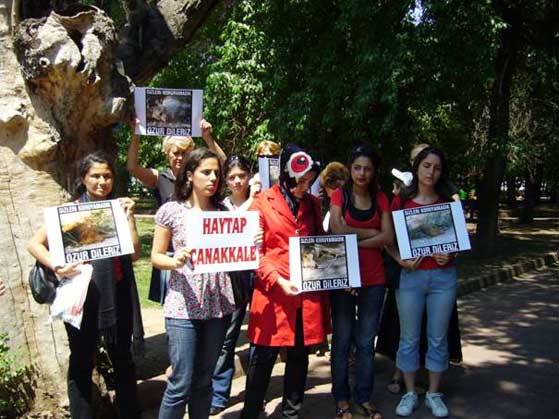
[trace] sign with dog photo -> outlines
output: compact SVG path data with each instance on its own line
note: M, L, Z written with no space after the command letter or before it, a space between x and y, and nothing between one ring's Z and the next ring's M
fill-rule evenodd
M290 279L301 292L331 290L357 287L361 286L358 256L357 235L336 235L329 236L290 237L289 249L290 265Z
M178 89L156 88L138 87L134 90L136 115L140 122L136 127L136 134L141 135L176 136L184 136L201 137L200 123L202 118L203 100L203 90L195 89Z
M45 209L44 213L48 239L49 249L54 265L62 266L70 263L114 257L133 253L134 249L125 212L118 200L108 200L64 205Z
M460 201L451 203L437 204L406 209L392 212L397 238L400 255L403 260L440 253L452 253L470 250L471 246L462 207Z

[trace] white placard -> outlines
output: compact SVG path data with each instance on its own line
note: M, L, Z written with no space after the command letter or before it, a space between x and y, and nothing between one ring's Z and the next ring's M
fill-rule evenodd
M186 274L195 273L224 272L231 271L252 270L258 268L259 257L258 250L255 244L255 238L259 228L259 215L257 211L190 211L186 223L188 247L192 249L191 254L191 262L185 266Z
M50 252L54 266L81 261L87 261L114 257L133 253L134 249L126 215L119 201L111 200L68 204L55 207L45 208L44 214Z
M259 157L258 160L259 174L262 186L260 190L264 190L268 189L279 181L280 169L280 161L279 157Z
M201 137L200 122L202 118L203 102L203 90L197 89L179 89L136 87L134 92L136 115L140 122L136 127L136 135L184 136Z
M346 235L295 237L290 237L289 247L290 267L290 279L301 292L331 290L357 287L361 287L357 241L357 235Z
M460 201L450 203L436 204L392 212L398 243L400 255L403 260L440 253L450 253L470 250L471 246L462 207Z

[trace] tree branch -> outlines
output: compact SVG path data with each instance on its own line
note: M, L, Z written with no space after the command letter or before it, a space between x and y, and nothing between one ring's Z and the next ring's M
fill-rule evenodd
M148 5L142 0L122 0L124 6L127 11L128 22L125 26L117 52L117 57L123 62L126 73L136 84L142 84L148 81L160 70L164 67L175 53L191 40L197 30L205 21L214 7L218 4L220 0L158 0L152 5Z

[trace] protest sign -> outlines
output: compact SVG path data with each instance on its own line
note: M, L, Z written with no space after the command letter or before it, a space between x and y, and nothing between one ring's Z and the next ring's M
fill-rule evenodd
M258 250L254 242L259 226L259 214L255 211L190 211L186 221L187 246L192 249L191 254L191 262L184 266L187 274L249 270L258 268Z
M259 157L258 160L259 174L261 182L262 188L260 189L264 190L268 189L272 186L278 182L280 173L279 157Z
M195 89L177 89L157 88L137 87L134 92L135 98L135 111L140 122L136 127L136 134L143 135L176 136L184 136L201 137L200 122L202 118L203 100L203 91Z
M296 237L290 237L289 249L290 265L290 279L301 292L340 289L361 286L358 255L357 240L356 235L350 235Z
M460 201L451 203L437 204L401 210L392 212L399 247L400 255L403 260L440 253L460 252L471 249L468 233L462 207Z
M64 205L62 206L46 208L44 212L49 248L54 265L63 265L75 262L108 258L133 253L134 250L125 212L118 200L107 200Z

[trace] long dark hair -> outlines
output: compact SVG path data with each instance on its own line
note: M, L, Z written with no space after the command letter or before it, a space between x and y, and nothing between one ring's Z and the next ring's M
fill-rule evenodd
M373 177L367 189L371 197L373 214L376 208L376 198L379 191L378 179L378 175L382 161L377 152L369 144L363 143L355 146L352 150L348 163L348 167L351 173L351 168L356 159L360 157L364 157L369 159L373 166ZM353 204L353 180L350 175L345 187Z
M250 176L251 173L250 164L247 159L242 156L237 154L233 154L228 157L224 163L223 168L223 179L225 183L228 177L231 170L235 168L239 168L241 170L246 172ZM250 187L247 190L247 199L250 192Z
M114 182L115 170L113 162L110 158L108 154L103 151L97 151L92 153L91 153L82 158L78 164L78 177L75 182L73 198L74 200L80 197L86 192L86 188L82 181L89 171L94 164L106 164L110 170L113 176L113 191L114 189ZM107 199L112 195L112 190Z
M210 158L214 158L218 161L219 173L217 177L218 185L215 193L210 197L210 201L215 208L220 208L222 199L221 195L222 183L221 175L222 171L221 163L216 153L206 148L198 148L188 154L175 181L175 189L173 199L177 201L184 201L190 198L193 190L192 182L188 178L187 173L189 172L193 173L203 160Z
M441 164L441 174L436 184L434 185L435 191L444 201L451 201L451 198L447 189L448 181L448 167L443 152L435 147L425 147L421 152L418 153L413 162L412 168L413 178L411 185L403 191L403 199L410 199L416 196L418 192L418 170L421 163L428 155L432 154L439 157Z

